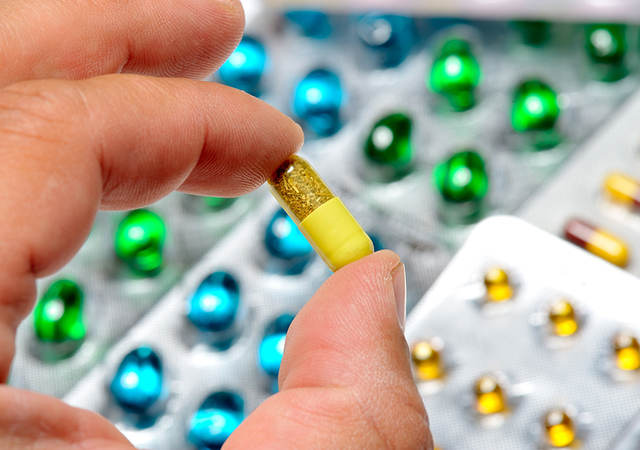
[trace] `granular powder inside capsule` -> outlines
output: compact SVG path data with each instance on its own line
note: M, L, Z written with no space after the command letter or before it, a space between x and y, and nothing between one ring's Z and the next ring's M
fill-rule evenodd
M334 197L333 194L310 165L303 159L294 155L281 164L268 181L272 188L272 192L281 205L286 205L287 212L300 223L310 214L319 207Z
M296 224L305 237L331 270L335 271L348 264L374 252L372 241L367 235L339 198L335 196L309 164L302 158L294 155L287 159L268 180L273 196Z

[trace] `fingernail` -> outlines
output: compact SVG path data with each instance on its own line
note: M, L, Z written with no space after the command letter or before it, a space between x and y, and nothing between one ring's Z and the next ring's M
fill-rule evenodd
M398 318L401 328L404 329L406 314L406 278L405 267L403 263L399 263L391 272L392 277L392 281L397 311Z

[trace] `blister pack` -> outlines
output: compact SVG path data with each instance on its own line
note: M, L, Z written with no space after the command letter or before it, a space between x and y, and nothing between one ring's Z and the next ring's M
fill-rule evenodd
M570 448L593 449L611 448L614 442L628 441L629 424L640 406L640 325L636 295L640 286L640 280L519 219L507 216L497 216L481 222L409 317L406 328L417 384L429 413L432 432L438 448L509 449Z
M221 71L210 78L251 91L299 120L308 135L305 150L330 182L375 208L395 214L457 247L471 225L487 215L514 211L543 184L603 121L637 87L638 31L634 26L561 24L430 19L378 13L356 14L326 14L316 11L295 11L284 14L262 9L252 15L261 19L249 24L246 37Z
M209 396L226 396L243 405L236 413L243 418L277 388L276 378L282 353L284 336L291 320L331 272L313 252L293 223L277 206L274 200L257 210L187 273L183 279L108 352L104 362L96 367L64 397L67 402L99 412L115 423L137 447L173 449L223 439L233 430L230 422L215 435L206 435L202 422L220 420L222 406L203 406ZM409 302L415 302L433 281L450 256L447 251L392 222L375 229L375 221L364 211L353 208L353 212L379 245L392 248L402 256L407 268ZM140 390L156 386L155 396L147 397ZM149 382L149 372L156 373L161 382Z
M38 281L38 301L32 313L18 328L16 350L9 381L12 385L61 397L92 367L103 358L106 351L116 341L167 291L179 280L183 273L228 231L236 221L243 217L260 194L235 200L193 197L181 194L174 194L147 208L131 212L111 213L99 213L89 238L75 258L58 273Z
M613 117L565 168L520 211L519 215L531 222L553 233L563 236L577 245L640 276L640 133L637 124L640 113L640 96L636 95L617 111Z

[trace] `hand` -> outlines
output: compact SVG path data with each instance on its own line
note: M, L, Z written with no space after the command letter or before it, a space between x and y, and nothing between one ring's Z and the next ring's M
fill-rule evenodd
M236 0L42 0L36 4L27 0L4 0L0 5L0 50L4 63L0 69L0 253L0 378L5 381L13 355L15 328L33 304L36 279L60 268L79 248L88 234L97 209L119 209L141 207L176 189L195 194L237 196L259 187L280 162L302 145L301 128L275 110L245 93L211 83L164 77L203 77L221 64L240 38L243 27L243 11ZM407 348L400 325L404 320L404 269L395 253L383 251L350 265L332 276L298 315L290 328L280 375L281 392L266 401L246 419L227 442L228 448L432 448L424 407L411 377ZM0 448L68 449L75 448L119 449L132 447L113 425L97 414L68 406L57 399L0 385Z

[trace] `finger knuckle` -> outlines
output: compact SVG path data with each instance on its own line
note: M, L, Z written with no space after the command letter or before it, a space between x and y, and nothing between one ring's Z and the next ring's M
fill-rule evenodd
M73 113L79 100L77 90L63 81L52 81L24 82L12 85L0 90L0 134L4 140L35 141L46 143L60 144L66 142L70 129L73 125Z

